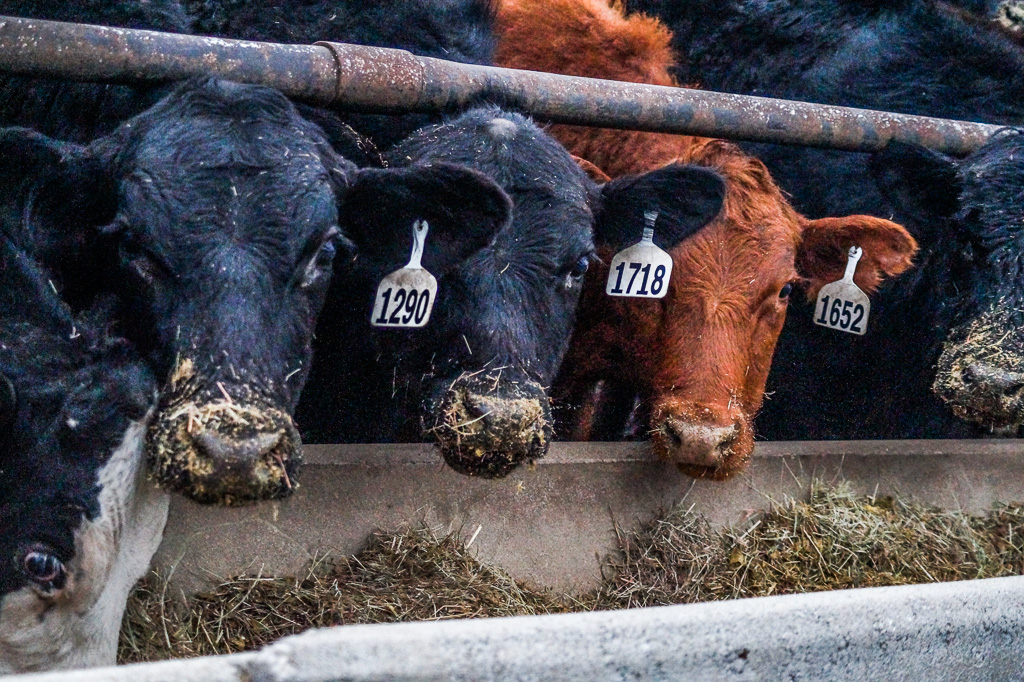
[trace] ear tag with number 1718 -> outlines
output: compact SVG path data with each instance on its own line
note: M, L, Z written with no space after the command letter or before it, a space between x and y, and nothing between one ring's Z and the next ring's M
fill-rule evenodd
M425 220L418 220L413 223L413 245L410 260L406 266L387 275L379 284L371 317L372 326L387 327L412 328L424 326L428 322L437 292L437 282L434 276L422 267L421 263L425 242L429 227Z
M617 253L612 260L606 287L606 294L613 296L651 298L660 299L666 295L673 264L672 258L669 254L653 243L654 228L658 212L644 212L646 223L641 241Z
M854 246L849 249L847 266L843 279L823 286L818 295L814 316L815 324L858 335L865 335L870 309L870 302L868 296L856 286L853 280L857 265L862 255L862 248Z

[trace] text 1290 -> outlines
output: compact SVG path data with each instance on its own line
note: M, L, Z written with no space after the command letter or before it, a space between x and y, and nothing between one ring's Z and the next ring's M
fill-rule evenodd
M374 308L375 316L371 322L376 326L415 327L423 326L427 321L432 307L431 303L432 293L430 289L426 288L421 290L405 288L387 287L379 291L377 303Z

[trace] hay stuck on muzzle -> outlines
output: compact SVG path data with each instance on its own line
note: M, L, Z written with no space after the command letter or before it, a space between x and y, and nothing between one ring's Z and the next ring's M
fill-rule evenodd
M945 344L937 365L933 389L959 418L993 428L1018 428L1024 421L1024 334L1013 318L1021 316L1019 311L1012 311L1005 302L1001 301L963 327L956 330Z
M157 413L146 435L146 451L152 477L159 486L181 493L198 502L232 505L287 496L296 488L295 474L301 461L299 436L289 416L269 404L267 400L245 385L233 386L230 393L220 381L210 386L199 379L191 360L183 359L177 363L167 387L162 393Z
M425 430L425 436L436 440L447 464L455 470L466 475L494 478L504 477L521 464L530 463L544 456L552 438L552 423L549 406L542 388L533 382L523 385L500 382L496 379L475 377L471 380L458 380L441 400L435 423Z

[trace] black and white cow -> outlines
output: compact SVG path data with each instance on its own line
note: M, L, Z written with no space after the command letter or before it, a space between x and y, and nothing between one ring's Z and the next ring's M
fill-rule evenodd
M494 179L513 200L512 218L486 247L447 267L424 264L438 279L438 299L427 327L413 330L371 330L369 319L377 284L385 273L372 262L356 262L352 269L337 270L317 332L315 363L296 418L314 441L379 441L437 439L447 463L460 472L502 477L520 463L545 455L552 431L547 391L566 351L585 272L594 256L595 231L603 242L625 246L640 240L646 210L661 210L665 217L658 230L669 247L698 229L719 213L725 186L718 174L703 168L674 165L641 176L597 186L562 147L527 118L489 106L472 110L444 124L421 130L386 154L393 167L454 163L474 168ZM351 238L367 238L379 228L370 220L358 220L351 225ZM424 216L422 207L407 203L407 223ZM408 253L411 235L398 244L396 255Z
M147 481L142 440L157 388L153 374L128 342L112 335L110 313L101 306L75 317L52 290L46 274L7 238L0 236L0 491L0 674L114 663L122 612L131 586L145 572L161 538L169 497Z
M445 244L460 242L453 250L481 248L507 219L509 199L493 181L470 169L444 165L362 171L334 150L322 130L307 120L276 90L204 78L179 85L153 107L86 146L60 142L23 129L8 129L0 137L0 178L5 181L2 231L16 236L59 273L84 265L86 272L73 281L119 293L126 335L138 344L165 383L146 445L160 483L200 501L237 502L285 495L291 490L301 442L290 417L308 372L314 326L331 277L334 256L339 244L353 252L406 233L409 205L444 216L436 221L438 259ZM374 233L346 239L353 221L372 221ZM87 281L90 272L96 280L109 270L108 281ZM380 266L398 268L401 259Z
M1007 136L960 163L901 145L876 156L787 146L749 145L793 198L795 208L814 218L834 213L868 213L906 223L921 246L917 268L885 286L874 300L867 336L858 338L812 325L812 303L793 302L768 383L769 399L758 421L759 432L770 439L964 437L1014 429L1024 421L1016 375L1024 359L1014 315L1008 312L1024 287L1024 273L1015 266L1021 252L1013 218L1020 215L1016 192L1023 184L1015 136ZM1024 51L1013 37L965 14L962 6L979 4L910 0L892 3L858 1L798 0L671 3L666 0L630 0L630 7L661 16L675 33L674 42L681 56L677 75L681 82L697 82L708 89L1011 125L1024 123ZM993 326L983 336L993 346L980 357L972 343L957 349L965 339L978 339L978 329Z

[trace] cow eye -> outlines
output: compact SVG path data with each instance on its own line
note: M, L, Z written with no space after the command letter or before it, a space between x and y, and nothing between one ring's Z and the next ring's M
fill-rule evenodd
M161 267L152 256L141 250L127 244L122 244L119 248L120 259L123 267L148 288L152 288L156 283Z
M308 288L319 282L327 271L329 272L334 259L337 253L337 243L340 238L340 231L336 227L330 229L323 237L316 251L308 261L304 270L301 287Z
M781 289L778 295L780 299L785 299L789 297L792 291L793 287L793 282L787 282Z
M589 256L581 256L576 262L570 272L571 277L580 278L589 270L590 260Z
M49 591L62 589L66 581L66 569L62 561L50 551L40 548L28 551L24 556L22 562L22 567L25 574L31 581L44 590Z

